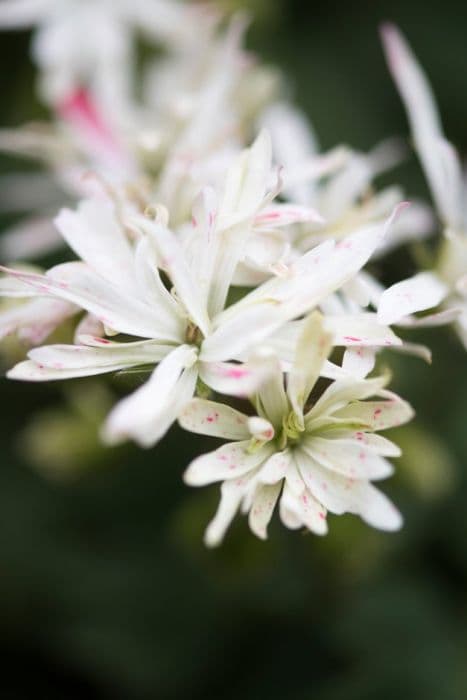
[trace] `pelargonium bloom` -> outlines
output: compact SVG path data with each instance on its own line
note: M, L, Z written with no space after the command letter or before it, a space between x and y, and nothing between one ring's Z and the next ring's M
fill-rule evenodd
M334 381L316 398L314 392L324 363L332 347L332 336L325 331L322 316L317 311L307 319L296 348L295 360L288 374L285 388L279 365L274 355L264 356L262 361L276 366L252 400L258 415L248 416L223 404L197 399L187 405L179 418L182 427L190 431L232 440L215 451L201 456L192 462L185 474L188 485L199 486L222 481L220 506L206 532L205 542L212 546L219 544L238 509L249 514L249 526L259 538L266 538L268 524L278 500L281 520L288 528L295 529L304 526L316 534L327 534L327 511L336 514L355 513L372 526L385 530L397 530L401 524L401 516L393 505L371 482L391 475L393 470L386 458L400 456L400 449L377 432L407 422L414 413L405 401L384 389L387 377L360 380L349 378Z
M60 298L91 314L108 336L123 334L135 337L134 342L123 342L80 332L77 345L44 346L30 351L28 360L14 367L8 375L13 379L44 381L101 374L136 367L158 365L146 383L118 404L107 421L104 435L111 443L130 437L145 446L152 445L163 435L195 392L198 379L216 391L228 394L251 394L265 377L262 365L242 364L260 343L289 321L306 313L353 277L367 261L385 233L386 227L365 229L352 235L341 245L328 241L296 261L290 268L286 277L273 279L246 295L242 300L226 308L227 297L233 276L259 212L271 198L267 190L269 155L268 138L263 134L240 158L227 177L225 191L217 208L210 192L204 192L196 208L197 245L184 249L179 240L158 218L140 217L133 221L135 240L130 242L111 207L100 201L85 201L76 212L66 210L56 219L59 230L83 261L63 264L51 269L45 276L21 271L5 270L22 286L40 297ZM160 271L166 275L171 291L164 285Z
M467 349L467 221L465 203L466 182L459 156L455 148L445 137L439 112L428 80L406 40L396 26L389 24L382 27L382 39L389 67L407 111L415 146L430 188L436 211L444 229L444 238L436 270L430 274L431 278L438 277L438 284L444 285L445 313L457 316L457 329L462 341Z

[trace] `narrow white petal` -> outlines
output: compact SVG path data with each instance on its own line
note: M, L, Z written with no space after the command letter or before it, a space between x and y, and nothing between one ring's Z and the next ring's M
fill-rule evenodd
M395 506L382 492L371 484L359 484L358 494L354 494L359 501L359 514L366 523L373 527L386 531L397 531L403 526L403 520L402 516Z
M367 446L363 441L309 436L302 444L302 449L324 467L350 478L355 479L383 479L393 474L393 466Z
M227 479L240 479L251 472L267 460L273 450L272 446L266 445L253 452L248 452L250 440L228 443L214 451L196 458L189 466L184 475L185 482L191 486L200 486Z
M271 370L268 364L263 363L260 357L253 357L243 363L211 362L200 361L199 366L200 376L204 383L218 393L224 394L232 396L245 397L250 396L260 388L268 377Z
M293 529L303 526L307 527L313 533L319 535L323 535L327 534L326 511L324 507L317 501L309 491L305 490L300 496L296 496L286 484L283 490L280 503L280 511L281 519L286 526Z
M411 356L420 358L428 364L432 364L432 354L431 350L427 346L420 344L412 343L404 341L402 345L394 348L396 352L402 354L406 354Z
M394 443L377 433L367 432L368 427L360 430L358 428L347 425L334 423L323 427L320 436L327 439L350 440L364 446L376 454L385 457L400 457L402 453L399 447Z
M327 221L337 221L351 209L355 204L358 198L368 187L373 176L371 165L369 160L363 156L354 154L349 160L345 167L332 177L325 187L320 199L320 206L321 212Z
M411 200L411 206L404 211L400 217L395 223L390 235L383 244L379 250L373 257L373 259L378 259L397 247L415 241L423 240L433 234L436 228L436 224L434 214L432 208L422 201L415 200ZM400 193L396 201L400 201L401 198Z
M193 396L197 378L197 369L193 364L196 359L196 351L191 346L180 346L164 358L154 371L150 379L132 394L118 403L109 416L104 427L103 436L108 443L113 444L129 439L133 439L145 448L154 445L165 433L177 418L183 408Z
M266 190L271 168L271 147L270 136L266 131L262 131L250 149L245 150L229 170L226 178L223 197L220 204L216 229L217 243L217 253L210 291L209 310L211 317L224 309L228 291L238 265L245 255L245 249L252 230L253 218L265 200Z
M402 526L402 520L400 514L391 502L379 491L368 482L350 479L344 477L322 467L303 452L297 450L296 457L302 475L308 487L318 501L322 503L328 510L336 514L353 513L358 515L369 524L377 528L385 530L397 530Z
M324 224L325 220L316 210L310 207L301 206L293 204L287 204L277 203L264 208L257 214L254 220L255 226L263 227L267 229L286 226L296 223L309 223Z
M291 455L290 463L286 472L285 479L286 484L291 493L297 498L300 498L306 490L306 485L298 469L295 461L293 452L291 451L290 455Z
M259 304L255 306L239 309L238 313L230 315L226 320L216 323L216 327L212 334L203 341L201 352L201 360L208 362L213 362L238 358L253 350L279 328L285 320L281 307L273 305Z
M103 277L111 282L117 279L120 286L125 287L129 293L135 293L137 286L133 263L133 254L125 231L115 215L113 206L109 201L88 199L80 202L75 212L69 209L62 209L55 221L56 226L67 243L82 260Z
M404 37L394 25L387 24L382 27L382 37L388 64L406 108L414 140L439 213L445 222L454 228L458 227L462 221L462 203L459 197L462 185L459 181L459 169L457 156L451 148L451 153L447 153L440 119L431 88L422 70Z
M221 499L216 513L214 517L207 527L204 538L205 544L210 547L218 546L222 541L229 526L238 510L239 506L244 494L245 488L244 483L233 480L224 482L221 487Z
M248 417L244 414L236 410L225 404L221 404L216 402L195 398L186 405L181 412L178 419L180 424L184 429L200 434L224 438L228 440L248 440L250 436L250 432L248 428Z
M271 171L272 149L270 136L267 131L263 130L249 149L244 150L227 174L224 194L221 202L219 214L222 220L227 221L229 225L239 219L245 219L253 215L261 204L265 196L267 184Z
M322 315L314 312L303 324L302 331L297 343L295 358L291 369L288 375L287 388L287 394L296 415L303 423L303 407L313 387L320 375L322 367L332 348L332 334L325 332Z
M248 253L248 243L252 235L252 222L248 220L242 220L225 228L218 227L214 233L216 245L216 254L214 262L208 301L209 315L214 316L223 310L226 303L228 292L231 286L238 267Z
M376 353L373 348L358 346L346 348L341 366L344 371L358 379L363 379L372 371L375 365Z
M409 316L399 320L397 323L398 326L410 328L415 328L436 327L449 324L458 319L462 312L461 308L449 308L442 311L420 317L413 317Z
M218 205L215 191L210 187L205 187L195 201L192 212L192 223L194 230L194 244L193 267L199 286L204 303L210 314L212 314L215 306L212 291L213 281L219 273L219 267L217 258L220 246L223 241L222 236L216 228L218 212Z
M126 365L131 366L155 363L159 362L168 354L173 351L173 346L161 345L154 341L143 341L132 343L125 343L113 342L107 339L99 337L81 336L80 341L84 344L76 345L47 345L30 351L28 357L39 365L55 369L71 370L87 367L102 367L118 365Z
M354 401L346 406L334 412L333 417L345 420L354 421L359 421L373 430L383 430L401 425L409 421L414 416L414 411L408 403L400 399L389 401Z
M286 172L284 192L291 200L304 204L312 202L314 191L314 185L310 177L308 182L303 179L299 183L287 185L288 175L293 173L306 163L312 163L316 160L318 149L315 136L304 114L292 105L286 102L276 102L266 109L261 117L261 123L271 132L273 150L275 157L275 161L284 167Z
M249 527L256 536L263 540L267 539L267 527L271 519L281 488L281 484L269 485L260 484L256 488L251 508L249 514Z
M358 313L356 314L342 314L325 316L324 321L325 330L333 334L333 344L337 346L358 347L373 347L382 346L389 347L403 344L391 329L379 321L377 314L373 313Z
M291 457L289 449L282 452L275 453L264 463L258 475L259 482L266 484L275 484L284 479L288 469L290 468L291 462Z
M436 306L444 299L448 292L446 285L434 274L430 272L423 272L417 274L413 277L395 284L386 290L380 298L378 309L378 319L380 323L389 325L412 313L425 310Z
M43 382L93 376L113 371L117 371L126 367L117 364L113 367L81 367L68 370L58 369L42 366L31 360L26 360L19 363L7 372L7 378L15 380L33 382Z
M312 420L326 414L334 413L340 409L346 407L349 402L368 398L381 392L383 388L388 382L388 376L382 376L369 379L360 379L346 378L338 380L330 384L306 416L306 425L308 426Z
M275 428L281 428L283 419L289 414L289 405L284 387L284 379L279 360L275 355L265 355L263 361L265 370L267 370L267 376L265 380L259 388L257 395L258 410L270 421Z
M200 328L204 335L209 334L210 324L202 295L192 272L189 266L183 249L174 234L167 228L145 217L138 217L135 221L135 225L143 231L148 237L157 252L160 266L167 272L174 286L178 298L185 308L191 320Z
M105 325L121 333L170 341L179 340L163 324L161 320L150 307L137 299L131 298L115 284L106 281L81 262L74 262L59 265L51 269L45 276L6 268L0 268L16 279L20 280L41 294L55 296L66 300L93 314Z
M57 299L35 298L0 312L0 339L17 332L19 338L31 345L37 345L41 343L63 322L77 313L79 309L70 303Z
M397 445L386 438L376 433L363 433L363 438L361 433L359 433L355 436L367 446L378 454L385 457L401 457L402 452L398 445Z
M36 289L28 283L18 277L16 273L23 273L41 276L42 270L32 266L20 265L12 269L0 265L0 271L5 274L0 278L0 297L21 298L43 296L45 292Z
M143 237L136 246L134 263L140 292L139 296L155 311L165 326L170 329L175 337L179 337L181 342L186 331L187 320L183 309L177 301L164 285L159 274L157 257L153 247L147 238Z
M296 499L295 495L290 490L287 484L285 482L281 496L279 506L280 519L287 528L292 529L298 529L304 525L300 513L297 514Z

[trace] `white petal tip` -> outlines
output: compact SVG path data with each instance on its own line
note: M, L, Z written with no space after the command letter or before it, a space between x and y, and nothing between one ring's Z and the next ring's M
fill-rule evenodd
M209 525L205 532L203 539L205 546L211 549L218 547L221 544L223 537L216 532L210 530Z

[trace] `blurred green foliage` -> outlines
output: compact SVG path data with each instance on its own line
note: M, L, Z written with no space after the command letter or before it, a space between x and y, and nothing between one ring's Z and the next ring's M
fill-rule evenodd
M2 380L0 499L0 688L2 698L170 700L181 698L324 700L462 700L467 697L467 429L467 378L465 353L450 330L421 333L420 338L433 348L433 367L407 357L388 355L384 360L394 368L395 385L418 409L416 433L399 435L407 450L395 479L385 487L406 515L406 527L396 536L374 532L350 516L330 519L331 534L325 539L288 532L273 522L268 543L261 543L248 533L245 521L239 518L220 551L206 551L200 538L215 507L218 489L189 491L180 480L185 464L210 442L173 430L166 441L148 453L133 447L96 456L97 443L83 445L78 427L65 441L77 441L74 479L64 482L43 477L44 460L49 454L54 471L60 468L60 444L40 442L37 421L57 421L57 406L63 406L62 423L86 410L86 398L70 391L67 405L62 387L18 384ZM449 137L465 152L467 145L466 31L467 7L449 0L433 5L418 0L385 2L307 3L296 0L240 3L260 10L259 22L251 30L250 43L269 62L281 64L290 79L290 90L311 118L324 148L343 141L364 149L389 135L408 133L403 111L384 64L376 30L381 20L392 19L401 25L433 80ZM28 35L4 34L1 43L2 124L13 124L44 114L30 94L34 72L27 58ZM409 195L427 192L417 162L413 157L392 175L407 186ZM411 272L413 263L406 249L393 254L381 270L389 282ZM90 415L98 419L100 406L91 396ZM12 162L3 159L0 170L7 171ZM83 460L90 467L75 475Z

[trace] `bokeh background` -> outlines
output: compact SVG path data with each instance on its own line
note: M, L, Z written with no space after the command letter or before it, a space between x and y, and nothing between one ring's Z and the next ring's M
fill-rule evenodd
M94 426L104 414L111 395L124 389L116 380L106 390L92 381L44 386L1 381L0 466L0 692L2 698L170 700L181 698L324 700L459 700L467 697L467 370L465 352L450 329L416 335L433 348L432 368L418 360L387 355L383 361L395 370L396 385L418 410L417 423L395 436L406 449L394 479L385 488L405 514L405 528L395 536L372 531L352 517L330 518L331 534L325 539L288 532L273 521L268 543L256 541L239 518L220 550L206 551L201 534L215 507L218 489L188 490L180 479L185 464L209 443L173 430L162 444L146 453L131 446L100 452ZM258 17L248 37L251 48L286 72L296 101L309 114L324 149L342 141L366 150L386 136L408 133L404 112L384 64L377 31L380 21L391 18L404 29L434 83L449 138L467 152L467 5L451 1L336 2L288 0L243 1ZM10 33L0 37L1 125L12 125L47 115L33 96L34 70L28 58L28 33ZM404 183L410 196L427 194L417 160L412 156L387 179ZM413 272L413 252L402 248L380 265L379 271L388 283ZM0 172L7 172L19 164L2 156ZM11 347L1 358L5 367Z

